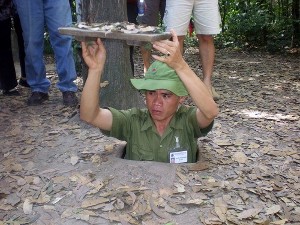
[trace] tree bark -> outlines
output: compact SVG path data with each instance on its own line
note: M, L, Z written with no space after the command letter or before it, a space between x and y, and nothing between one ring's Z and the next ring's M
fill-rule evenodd
M297 46L298 43L299 45L300 39L300 6L299 0L293 0L292 9L293 26L294 30L293 31L293 35L291 47L293 47Z
M131 67L129 46L125 43L127 41L107 39L102 39L106 48L107 56L104 72L101 82L108 81L108 86L101 88L100 99L101 97L101 106L106 107L110 106L119 109L126 109L134 107L140 107L144 105L143 100L139 92L133 88L129 79L133 78L133 73ZM127 0L82 0L82 22L94 23L95 22L117 22L128 21L126 8Z

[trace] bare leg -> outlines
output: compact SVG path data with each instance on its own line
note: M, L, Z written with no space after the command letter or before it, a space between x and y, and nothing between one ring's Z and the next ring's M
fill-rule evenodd
M184 49L183 48L185 36L178 36L178 40L180 45L180 49L182 54L184 53Z
M150 66L151 54L151 50L147 50L145 47L141 46L141 52L144 65L144 75Z
M213 70L215 55L215 50L213 36L211 35L201 35L197 35L199 46L200 60L202 65L203 77L203 81L204 83L208 88L212 94L214 98L218 98L219 97L217 93L213 90L212 85L212 81L211 83Z

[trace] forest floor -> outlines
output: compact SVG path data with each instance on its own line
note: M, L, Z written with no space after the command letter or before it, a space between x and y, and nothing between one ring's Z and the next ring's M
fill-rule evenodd
M31 91L20 86L21 96L13 97L0 96L0 224L46 224L52 225L69 224L75 225L93 224L194 225L226 224L247 225L265 225L300 224L300 59L299 55L272 55L265 53L224 50L217 50L215 63L214 86L221 97L217 102L220 108L220 114L215 120L215 126L208 136L199 139L200 154L199 163L178 165L153 162L141 162L125 160L115 156L114 151L120 150L123 143L114 139L103 136L99 130L79 121L78 108L63 107L61 94L55 87L57 76L52 64L47 65L47 75L52 82L50 98L42 107L28 107L25 102ZM197 74L201 74L197 50L190 48L185 53L185 57ZM135 58L137 75L141 70L141 59L137 52ZM78 77L79 97L82 89L82 80Z

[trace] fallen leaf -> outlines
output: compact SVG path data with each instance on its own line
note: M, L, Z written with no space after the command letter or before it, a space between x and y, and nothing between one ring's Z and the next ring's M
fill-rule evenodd
M182 173L178 171L176 173L177 175L181 180L183 184L188 184L189 180L187 176L186 176Z
M200 205L205 201L202 199L192 199L188 200L182 204L191 204Z
M14 207L10 205L2 204L0 204L0 210L8 211L14 209Z
M268 215L275 214L281 210L281 206L279 205L274 205L266 209L266 215Z
M170 204L165 204L165 208L164 206L165 211L169 213L178 215L186 212L187 210L188 212L188 208L187 207L183 207L179 205L175 204L169 205Z
M15 193L11 194L7 197L6 202L7 203L13 206L14 206L18 203L19 203L21 199L16 195L18 194Z
M175 183L174 185L177 189L177 192L180 193L184 193L185 191L185 186L184 185L179 183Z
M283 225L289 220L285 219L281 219L283 220L273 221L269 224L271 225Z
M114 211L112 210L116 211L113 209L115 209L114 205L115 201L113 201L109 203L104 205L104 208L103 206L101 210L105 212L110 211Z
M252 208L250 209L244 210L244 211L238 214L238 219L240 219L240 220L254 217L263 210L260 208Z
M191 171L202 171L208 169L209 167L208 163L202 162L197 162L197 163L189 165L188 166L188 170Z
M77 164L79 160L79 157L77 156L71 156L71 157L70 161L73 166Z
M224 201L222 197L215 199L214 202L214 208L216 213L222 222L225 222L226 220L227 205L225 201Z
M153 198L150 197L149 203L150 201L150 206L154 213L158 216L164 219L168 219L172 217L168 214L160 210L155 204Z
M110 201L110 199L101 197L100 198L88 199L84 200L81 205L82 208L85 208L93 206L100 204L105 203Z
M242 164L246 163L248 159L246 155L242 152L237 152L233 155L232 159L237 162Z
M214 143L220 146L229 146L233 145L232 141L230 140L222 140L220 139L213 142L216 142Z
M125 205L123 201L119 199L117 199L114 205L116 209L120 210L124 208L124 204Z
M173 190L170 188L161 188L160 190L159 188L159 192L160 196L164 196L162 197L167 196L171 196L173 194Z
M133 210L133 215L142 216L150 212L151 212L151 208L148 202L145 200L144 195L140 195L137 200L133 206L132 212Z
M109 85L109 82L107 81L103 81L105 82L100 83L100 87L103 88Z
M31 214L32 212L33 205L29 199L25 199L24 203L23 204L23 210L24 214Z

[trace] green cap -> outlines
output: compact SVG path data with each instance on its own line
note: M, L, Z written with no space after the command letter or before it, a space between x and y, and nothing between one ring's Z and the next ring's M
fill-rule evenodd
M175 71L166 64L162 62L158 61L154 61L151 65L147 71L143 79L131 79L131 82L134 87L139 90L148 90L152 91L156 90L161 89L167 90L173 92L175 95L180 96L187 96L188 94L187 90Z

